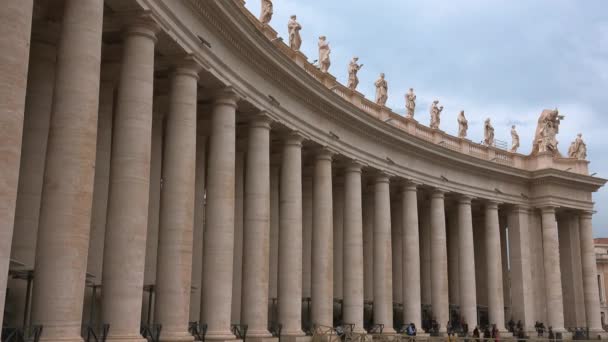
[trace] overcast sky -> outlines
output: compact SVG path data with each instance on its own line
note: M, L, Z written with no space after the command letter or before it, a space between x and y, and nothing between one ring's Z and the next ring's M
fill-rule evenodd
M374 82L380 72L384 72L389 85L388 106L402 114L404 110L404 93L412 86L417 94L416 120L428 125L429 120L428 107L436 97L445 108L442 114L441 128L456 136L457 128L456 115L464 109L469 122L469 137L475 142L483 139L483 121L490 116L495 129L496 138L510 143L510 126L516 124L521 138L521 152L529 154L537 119L543 109L557 107L566 118L562 123L558 137L563 155L578 132L582 133L588 147L591 174L606 178L608 174L608 140L601 137L608 133L606 121L608 101L608 0L306 0L275 0L271 26L287 41L287 24L290 15L296 14L302 27L303 51L311 61L317 59L317 36L326 35L332 49L330 72L346 85L346 67L352 56L358 56L365 67L359 72L360 84L358 89L370 99L374 97ZM593 219L595 236L608 236L608 190L603 189L594 195L597 213ZM257 16L260 10L260 0L247 0L246 6Z

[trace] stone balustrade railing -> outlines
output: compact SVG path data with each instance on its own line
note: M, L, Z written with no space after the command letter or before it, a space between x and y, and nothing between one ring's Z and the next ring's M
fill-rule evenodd
M520 169L532 171L550 168L587 175L589 161L570 158L555 157L550 154L541 154L530 156L503 150L492 146L488 146L472 142L471 140L459 138L421 124L416 120L399 115L387 107L379 105L368 99L361 93L350 89L337 81L333 75L323 72L316 66L309 62L307 57L301 52L292 50L278 35L276 31L269 26L261 24L257 18L242 5L242 9L249 18L278 49L293 60L295 64L303 68L310 77L321 83L339 97L352 104L363 111L363 112L402 130L404 133L441 146L447 149L477 158Z

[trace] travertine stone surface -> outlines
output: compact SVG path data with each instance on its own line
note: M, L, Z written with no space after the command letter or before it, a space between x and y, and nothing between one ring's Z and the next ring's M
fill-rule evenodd
M406 102L407 117L410 118L414 118L416 102L415 104L416 98L416 96L413 88L410 88L408 92L405 96Z
M512 144L509 152L516 153L520 145L520 140L518 132L517 134L516 126L514 125L512 125L511 132Z
M554 207L546 207L541 209L542 215L542 238L544 262L545 286L547 314L547 327L552 326L554 332L564 332L564 320L560 263L558 234L557 225Z
M398 192L393 192L391 195L391 245L392 267L392 281L393 303L403 304L403 294L404 296L402 280L403 282L403 244L402 239L403 235L402 228L401 212L402 208L400 198L401 194Z
M278 258L279 250L279 195L280 173L280 164L272 162L270 169L270 251L270 265L269 272L270 276L269 283L269 298L276 300L278 295L278 268L279 262Z
M95 0L67 0L65 5L59 44L57 51L57 64L53 104L47 150L35 266L36 271L33 292L32 324L44 325L44 341L82 341L80 334L90 227L96 146L101 58L101 43L103 16L103 2Z
M4 308L6 293L6 288L13 230L18 185L21 149L28 68L28 63L32 18L33 0L7 0L0 8L0 50L4 52L0 54L0 78L4 80L0 86L0 101L3 105L3 114L0 120L0 157L3 167L0 168L0 183L3 187L0 196L0 261L0 308ZM0 310L0 326L3 321L4 310Z
M461 138L466 138L467 136L468 125L468 121L465 116L464 110L463 110L459 112L458 119L457 118L458 126L458 137Z
M142 340L139 333L145 263L146 240L150 181L150 160L153 106L154 51L156 40L155 35L158 29L152 21L142 21L127 28L124 35L122 64L117 94L112 148L110 190L106 231L103 271L103 281L102 320L112 326L108 340Z
M302 157L302 138L294 133L287 137L284 141L280 188L279 267L278 293L279 313L278 322L283 325L282 332L283 336L295 337L304 336L301 326L302 258Z
M331 50L329 43L326 38L326 36L321 36L320 35L318 44L319 54L319 59L318 59L320 70L325 73L327 73L331 64L330 56Z
M223 89L215 95L211 117L209 145L206 226L203 250L203 277L201 321L208 324L207 338L211 340L227 340L236 338L230 331L233 275L233 259L235 215L235 180L236 138L235 113L237 105L237 96L229 89Z
M374 197L373 186L365 186L363 197L363 245L364 267L364 297L365 301L373 301L374 295L374 234Z
M455 208L451 208L446 214L446 223L448 266L448 278L450 281L448 288L448 296L450 305L460 305L459 290L459 250L458 243L459 245L458 230L458 212Z
M517 206L509 212L508 220L509 234L509 246L511 273L512 314L515 321L521 320L525 331L530 332L534 332L534 303L533 298L534 292L532 280L532 270L534 265L531 261L532 254L530 253L531 242L528 237L530 228L529 221L529 209Z
M313 214L312 237L312 265L311 271L312 324L333 327L333 227L332 174L332 153L323 149L316 152L313 180Z
M443 109L443 106L438 106L439 101L438 100L434 100L430 108L430 125L429 125L431 129L439 129L440 125L440 116Z
M439 332L443 334L446 330L446 325L449 319L448 280L447 253L447 244L444 199L444 192L440 190L434 190L431 196L430 221L431 259L431 303L433 312L439 325Z
M269 261L270 207L270 120L261 113L249 122L249 131L246 166L245 187L243 251L243 277L241 323L248 325L248 335L254 338L271 336L267 329L268 319L268 311Z
M209 120L202 120L199 118L197 125L196 165L195 184L195 196L193 237L194 239L193 247L192 270L192 282L193 290L190 297L190 321L199 321L201 312L201 308L203 269L203 252L205 220L205 204L206 174L207 144Z
M344 282L343 291L343 321L355 324L355 331L359 333L363 333L364 295L363 223L362 216L362 175L361 165L355 162L351 162L345 167L344 196L344 248L343 271Z
M350 60L347 72L348 70L348 80L347 87L352 91L356 90L357 87L359 83L359 80L357 74L359 70L363 67L363 64L358 64L358 57L353 57L351 61Z
M489 118L487 118L484 123L484 144L487 146L494 146L495 142L494 141L494 129Z
M11 259L17 260L30 268L34 267L36 246L44 173L44 169L51 114L53 91L55 84L55 61L56 53L54 45L37 42L32 42L31 47L26 96L18 190L16 202L13 238L10 253ZM9 279L9 290L7 301L7 307L13 308L11 317L6 317L6 322L11 326L20 326L22 322L27 283L23 280Z
M416 185L412 183L407 183L401 187L401 205L402 209L401 214L403 237L402 236L403 250L403 273L404 315L404 324L414 323L418 329L421 327L421 309L420 266L420 241L419 243L417 189Z
M264 24L269 24L272 18L273 14L273 4L271 0L262 0L261 3L261 12L259 20Z
M485 236L486 262L487 286L489 323L495 325L500 332L505 332L503 285L501 253L500 230L498 212L498 203L488 200L485 204L485 226L486 232Z
M381 106L385 106L388 98L388 84L386 80L385 79L385 74L381 73L378 78L375 82L374 84L376 88L376 95L375 100L376 104L377 104Z
M590 331L595 333L602 332L599 308L599 295L597 289L597 280L596 276L597 272L593 241L592 212L581 212L579 220L581 257L582 265L584 294L586 323Z
M382 173L375 176L374 183L374 229L373 240L374 245L373 254L374 314L374 324L384 324L383 334L390 334L396 332L393 328L393 307L392 284L392 264L391 241L390 200L389 179L388 175Z
M344 243L345 235L344 230L345 208L344 178L341 176L338 177L334 176L332 181L333 185L333 191L332 195L333 199L333 278L333 297L336 299L343 299L344 273Z
M187 331L190 315L190 304L194 211L196 167L197 125L197 87L199 67L192 62L176 67L171 76L169 107L166 123L163 162L163 185L161 191L161 202L157 268L158 272L156 287L155 321L162 324L161 341L192 341L194 337Z
M311 271L312 253L311 255L312 239L313 211L313 185L312 168L305 168L302 180L302 205L303 209L302 228L302 297L307 298L311 298Z
M231 323L236 324L240 323L241 316L242 282L243 242L244 212L245 162L246 153L243 146L237 141L235 160L235 194L234 231L233 264L232 292L231 315Z
M431 243L430 210L430 201L422 201L421 205L419 208L419 225L420 247L421 269L421 299L423 304L431 305Z
M296 15L292 15L288 23L289 41L289 45L293 51L299 51L300 47L301 47L302 41L300 34L300 30L302 29L301 25L297 21Z
M458 200L458 268L459 270L458 279L452 279L459 282L459 297L461 318L469 325L469 329L473 328L477 321L477 302L476 293L475 270L474 240L472 219L471 198L467 196L461 196Z

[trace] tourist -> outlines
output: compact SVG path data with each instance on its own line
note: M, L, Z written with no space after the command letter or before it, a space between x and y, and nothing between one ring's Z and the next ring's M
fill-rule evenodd
M480 332L478 326L475 326L475 329L473 331L473 338L478 339L480 338Z
M493 323L492 328L492 333L491 331L492 339L495 341L499 341L499 332L495 323L494 325Z

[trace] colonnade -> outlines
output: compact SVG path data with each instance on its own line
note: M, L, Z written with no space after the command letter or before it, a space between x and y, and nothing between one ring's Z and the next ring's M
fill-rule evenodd
M141 340L140 325L149 310L144 304L144 285L154 285L153 321L163 325L161 340L192 341L187 324L193 320L208 324L208 340L232 340L231 323L248 324L250 338L270 338L272 323L281 324L283 338L302 338L310 325L334 326L334 299L342 300L340 319L362 333L367 327L365 300L373 300L373 324L382 324L384 334L395 333L394 302L403 306L402 322L422 326L424 305L429 305L442 333L451 317L450 303L471 328L477 324L480 303L487 305L488 321L506 334L505 319L521 320L528 332L539 319L560 333L565 330L564 303L563 280L575 281L560 272L561 214L579 231L577 264L582 268L584 323L593 331L601 330L590 212L545 205L538 208L450 191L372 168L277 122L275 114L248 102L241 92L212 78L199 57L181 53L159 63L158 42L163 29L149 13L139 14L122 25L120 72L109 78L102 71L112 68L102 58L103 0L66 0L56 45L44 43L54 50L52 62L33 44L29 55L32 1L10 0L0 10L1 79L14 80L0 90L0 102L6 107L1 126L3 205L0 233L0 308L4 301L10 259L29 263L34 275L30 323L44 326L44 340L80 340L83 311L95 309L84 303L87 271L97 278L88 281L101 287L100 312L92 314L97 322L110 324L108 340ZM15 279L10 281L7 323L19 324L13 313L30 310L20 304L25 292ZM311 317L306 327L302 305L304 292L311 296ZM456 261L449 262L448 245L457 246ZM509 257L507 274L502 270L505 254ZM271 314L276 292L276 318ZM504 277L509 277L510 288L504 288ZM239 152L243 154L245 163L237 163ZM459 287L450 297L450 286ZM236 182L243 182L241 195ZM243 148L236 142L246 138Z

